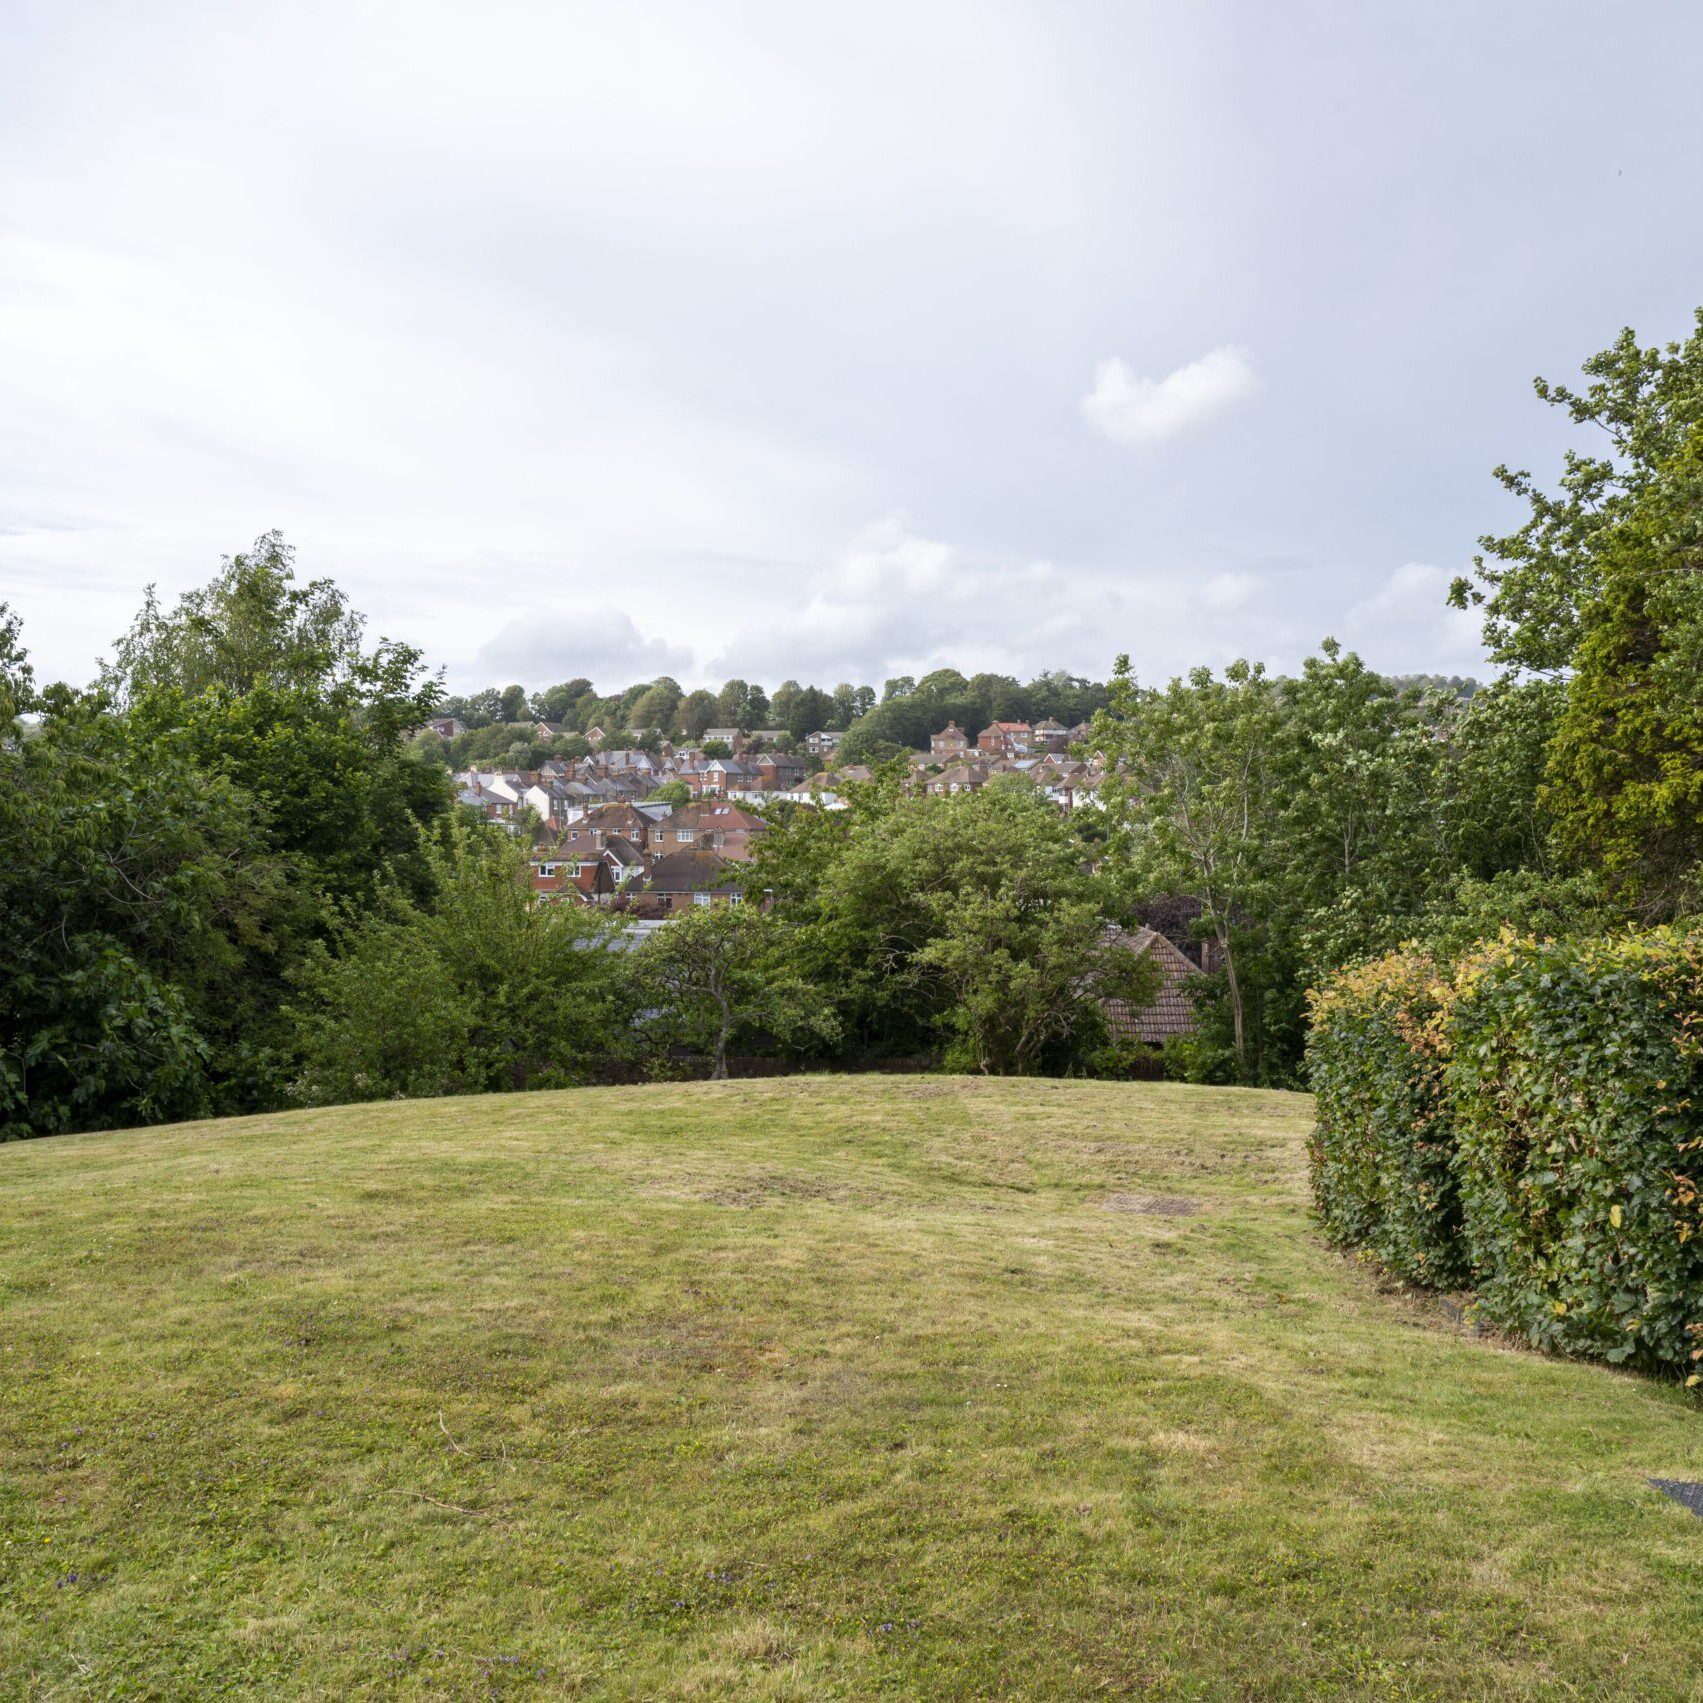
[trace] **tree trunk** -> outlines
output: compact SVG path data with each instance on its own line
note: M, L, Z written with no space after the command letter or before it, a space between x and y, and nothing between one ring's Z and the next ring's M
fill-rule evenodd
M724 1081L728 1079L726 1050L730 1026L730 1013L727 1000L717 991L715 995L720 1013L720 1022L715 1047L711 1081Z
M1239 1074L1245 1079L1247 1071L1244 1007L1234 955L1227 934L1220 936L1220 946L1224 956L1232 1019L1233 1039Z

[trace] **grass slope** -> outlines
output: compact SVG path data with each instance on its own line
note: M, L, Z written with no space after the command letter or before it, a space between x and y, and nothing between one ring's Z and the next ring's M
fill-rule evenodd
M601 1697L1250 1696L1699 1696L1703 1524L1646 1488L1644 1475L1703 1478L1703 1424L1675 1389L1476 1341L1321 1246L1308 1222L1303 1176L1304 1097L1163 1086L823 1078L397 1104L0 1147L0 1686L4 1696L593 1695ZM1188 1217L1133 1210L1158 1195L1198 1203Z

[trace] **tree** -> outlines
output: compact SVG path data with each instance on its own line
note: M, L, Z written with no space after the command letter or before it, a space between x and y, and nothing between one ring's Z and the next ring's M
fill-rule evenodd
M725 683L716 699L717 720L713 725L744 729L752 725L748 717L747 707L751 689L745 680L734 678Z
M1456 607L1482 606L1486 641L1494 661L1513 668L1552 673L1570 666L1582 634L1582 613L1602 587L1601 547L1670 458L1681 451L1703 408L1703 308L1699 308L1691 336L1682 343L1644 347L1629 328L1610 347L1582 363L1589 383L1579 391L1538 378L1533 384L1539 399L1565 410L1575 423L1596 427L1606 439L1606 453L1567 451L1557 493L1540 490L1530 473L1499 466L1494 475L1507 490L1527 503L1530 518L1512 534L1483 537L1473 579L1457 578L1449 596Z
M679 720L682 733L689 739L694 741L701 740L706 730L717 723L718 705L716 695L701 688L688 694L680 705Z
M677 682L665 678L654 683L643 691L634 702L629 712L631 726L636 729L655 730L661 733L670 733L674 728L682 694Z
M0 843L28 853L0 859L0 913L6 920L6 951L0 954L0 1138L122 1126L207 1112L226 1106L224 1082L252 1068L254 1035L245 1031L257 961L275 952L289 912L283 868L266 852L263 825L252 801L226 777L208 770L172 731L153 736L114 711L108 698L59 686L37 696L16 623L0 605ZM10 734L14 717L27 711L39 718L26 738Z
M190 698L215 689L240 694L257 688L334 690L369 666L362 650L363 621L330 579L295 584L294 553L277 531L261 535L249 552L225 558L220 571L208 585L185 594L170 615L161 611L152 585L145 590L143 608L115 647L113 660L102 668L102 686L121 708L143 688L170 688Z
M441 702L439 683L425 675L418 650L390 640L362 649L363 622L327 580L296 587L290 555L276 535L267 535L250 555L230 558L209 586L187 594L171 614L162 614L152 596L118 646L105 682L120 698L143 745L171 738L183 754L211 774L222 774L260 807L264 847L290 862L304 901L370 898L382 870L406 868L417 851L419 826L445 814L452 796L443 771L411 759L406 742Z
M1104 913L1106 884L1086 870L1083 846L1058 812L1030 788L991 788L980 794L940 798L907 794L896 771L849 790L846 808L833 812L801 810L776 823L745 870L745 890L770 898L792 971L833 1001L848 1045L883 1052L910 1052L942 1046L953 1061L990 1072L1060 1068L1085 1059L1104 1039L1099 1001L1130 969L1128 951L1115 951Z
M634 970L642 1001L650 1008L652 1032L674 1035L713 1056L712 1080L726 1080L729 1042L734 1036L761 1031L785 1043L811 1038L830 1040L838 1030L829 1001L817 989L786 969L778 924L752 903L697 906L658 930L634 956Z
M505 723L512 723L526 719L528 712L528 699L524 688L517 684L511 684L499 693L497 719Z
M483 824L450 824L426 850L433 883L426 903L395 884L383 889L374 907L345 911L327 941L316 944L292 977L297 996L289 1011L299 1062L290 1097L303 1104L562 1086L579 1081L625 1042L628 1016L621 999L625 956L610 947L611 923L600 913L568 904L537 904L528 889L522 846Z
M677 808L682 808L691 802L692 795L685 781L676 778L664 782L657 786L651 794L648 802L669 804Z
M1094 742L1116 758L1122 771L1119 782L1109 786L1119 827L1113 850L1130 891L1152 896L1181 893L1200 900L1203 924L1215 943L1225 978L1233 1049L1238 1072L1245 1080L1253 1073L1240 960L1245 931L1264 911L1270 872L1269 845L1277 779L1280 726L1278 690L1260 665L1235 661L1218 677L1203 667L1157 691L1138 689L1126 656L1119 657L1111 686L1111 708L1095 719Z
M1558 843L1576 867L1600 868L1628 914L1644 923L1667 921L1703 902L1703 425L1701 420L1679 451L1660 462L1605 536L1595 558L1599 589L1580 613L1575 668L1549 750L1545 801L1554 813Z
M581 676L533 694L528 705L534 719L558 723L568 720L579 700L592 691L592 682Z

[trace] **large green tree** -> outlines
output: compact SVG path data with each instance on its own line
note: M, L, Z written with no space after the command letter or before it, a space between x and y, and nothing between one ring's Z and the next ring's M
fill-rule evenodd
M298 1063L290 1097L307 1104L561 1086L579 1081L625 1043L624 954L612 947L612 927L603 914L569 904L537 904L526 881L523 849L500 833L478 824L450 824L425 847L431 882L424 901L400 885L385 885L373 906L347 910L293 973L295 997L290 1008Z
M256 966L274 960L290 920L281 864L267 852L263 817L252 799L227 776L205 766L179 730L139 727L102 696L59 686L37 695L14 620L0 605L0 846L0 915L5 918L6 948L0 955L0 1137L110 1127L193 1115L245 1102L258 1048L244 1020L253 1016Z
M1703 314L1699 308L1690 337L1664 346L1641 344L1631 329L1582 364L1587 383L1578 389L1537 379L1536 395L1596 434L1589 449L1568 449L1555 490L1544 490L1528 471L1498 466L1495 477L1529 508L1526 521L1510 534L1484 537L1473 577L1456 580L1451 596L1458 607L1482 607L1486 642L1496 663L1518 669L1552 673L1571 666L1582 635L1584 612L1603 587L1602 546L1652 483L1661 482L1663 466L1679 453L1703 415Z

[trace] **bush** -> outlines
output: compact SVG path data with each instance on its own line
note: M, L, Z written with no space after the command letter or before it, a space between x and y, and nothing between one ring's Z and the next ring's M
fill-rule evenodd
M1454 1138L1444 1102L1441 1020L1448 1007L1448 990L1428 955L1408 949L1343 973L1314 998L1309 1060L1320 1122L1309 1148L1313 1190L1325 1223L1334 1240L1371 1249L1393 1272L1428 1286L1454 1286L1467 1275L1454 1166Z
M1639 935L1498 944L1460 966L1449 1030L1448 1099L1457 1134L1465 1238L1483 1310L1493 1321L1560 1352L1655 1368L1690 1369L1703 1350L1703 1218L1695 1176L1703 1168L1703 934L1660 930Z
M1703 1165L1703 930L1542 941L1507 937L1468 956L1447 976L1413 949L1343 972L1316 994L1309 1060L1320 1112L1311 1152L1314 1190L1326 1227L1338 1241L1368 1248L1401 1275L1430 1284L1471 1283L1482 1316L1544 1348L1703 1379L1703 1203L1696 1178Z

